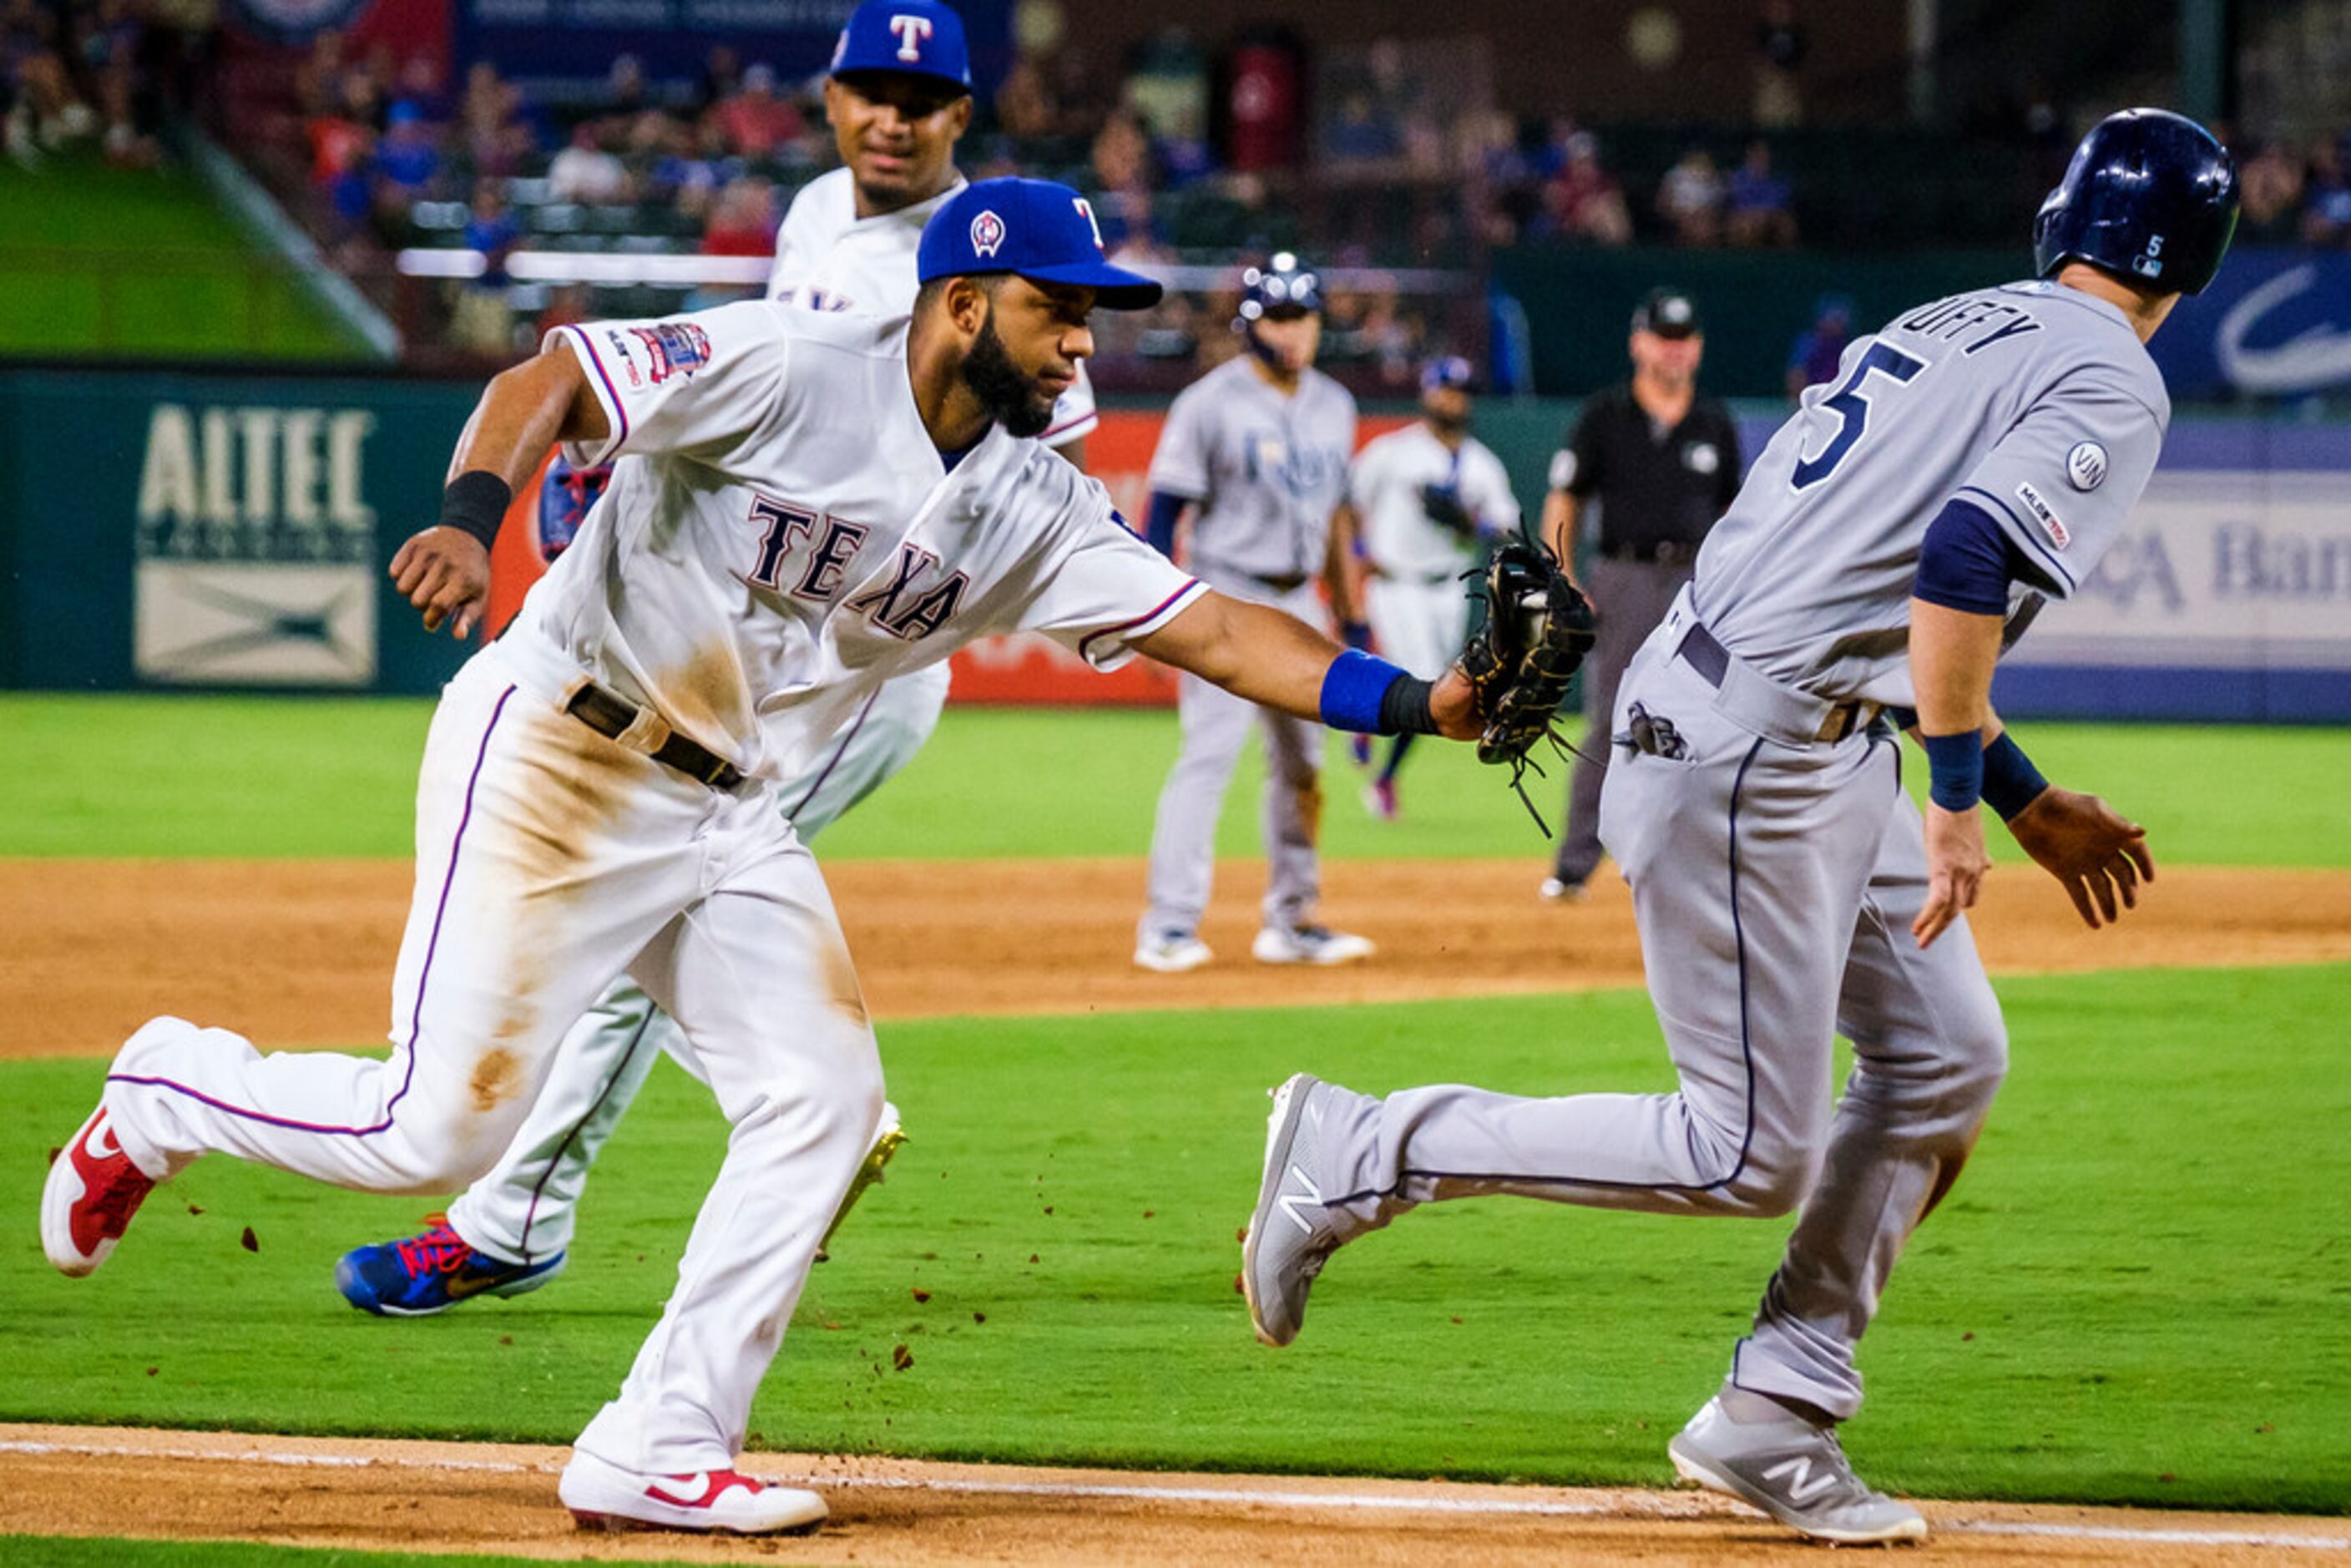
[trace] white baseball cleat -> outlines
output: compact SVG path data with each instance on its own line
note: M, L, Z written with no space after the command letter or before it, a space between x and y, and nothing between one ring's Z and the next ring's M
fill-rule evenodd
M1270 964L1335 966L1369 958L1376 950L1374 943L1365 937L1315 925L1302 925L1285 928L1270 926L1261 930L1252 944L1252 955L1259 962Z
M1155 972L1171 974L1188 972L1207 964L1213 957L1212 950L1192 932L1167 930L1154 933L1138 942L1133 962L1139 967Z
M1836 1545L1923 1541L1928 1532L1926 1520L1916 1509L1872 1490L1855 1476L1832 1427L1816 1426L1793 1413L1753 1423L1731 1418L1719 1396L1708 1402L1668 1444L1668 1455L1683 1481L1740 1499L1808 1537Z
M656 1529L741 1534L811 1533L827 1519L827 1505L815 1492L767 1484L732 1469L659 1476L624 1469L576 1449L559 1482L559 1498L580 1526L619 1531Z

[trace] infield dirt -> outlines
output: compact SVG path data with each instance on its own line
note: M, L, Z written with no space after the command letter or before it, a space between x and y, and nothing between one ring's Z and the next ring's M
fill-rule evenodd
M932 1563L1358 1564L1646 1563L1821 1564L1823 1552L1730 1501L1703 1494L1316 1478L1050 1470L802 1455L753 1455L747 1469L823 1491L833 1515L815 1537L763 1542L701 1539L674 1533L616 1536L577 1531L554 1495L565 1449L0 1425L0 1532L224 1540L413 1552L468 1552L564 1560ZM1928 1503L1935 1556L1975 1563L2226 1564L2339 1558L2351 1541L2341 1521L2047 1506Z
M870 1008L878 1019L1340 1003L1545 992L1639 985L1642 973L1626 888L1605 874L1578 904L1545 904L1533 893L1540 871L1522 862L1340 862L1325 867L1325 917L1379 942L1372 962L1331 971L1263 967L1247 956L1264 873L1257 862L1222 865L1216 907L1201 934L1219 956L1210 966L1184 977L1141 973L1129 961L1144 876L1139 860L846 862L827 868ZM165 1012L238 1030L266 1048L358 1044L384 1037L392 966L411 888L406 861L0 861L0 906L15 912L0 959L0 1016L19 1025L0 1033L0 1059L109 1054L148 1017ZM2009 866L1991 877L1973 929L1991 969L2007 974L2155 967L2262 965L2351 959L2351 873L2182 868L2166 871L2116 928L2086 930L2053 883L2032 868Z

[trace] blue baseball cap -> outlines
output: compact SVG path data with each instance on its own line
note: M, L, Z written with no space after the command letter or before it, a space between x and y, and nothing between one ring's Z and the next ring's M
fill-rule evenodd
M868 0L852 13L841 33L829 69L836 77L863 72L913 75L946 81L968 92L972 84L963 21L956 11L935 0Z
M1426 361L1420 375L1420 390L1425 393L1443 388L1452 388L1467 392L1475 391L1475 371L1469 361L1461 356L1441 356Z
M1048 181L1003 176L969 184L948 200L927 222L918 244L917 270L920 282L961 276L1009 273L1034 280L1095 288L1097 306L1116 310L1145 309L1158 303L1165 290L1158 281L1107 263L1091 204L1072 188Z

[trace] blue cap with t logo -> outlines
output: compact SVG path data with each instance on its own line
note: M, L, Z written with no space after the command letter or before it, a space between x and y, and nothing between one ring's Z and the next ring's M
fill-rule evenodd
M943 204L925 225L917 248L917 277L924 283L945 277L1008 272L1029 279L1094 288L1098 307L1117 310L1145 309L1160 300L1164 288L1158 281L1108 263L1089 203L1071 188L1049 181L1006 177L970 183Z
M832 76L883 72L920 76L939 79L968 90L971 79L964 26L958 13L935 0L868 0L853 13L841 33L829 71Z

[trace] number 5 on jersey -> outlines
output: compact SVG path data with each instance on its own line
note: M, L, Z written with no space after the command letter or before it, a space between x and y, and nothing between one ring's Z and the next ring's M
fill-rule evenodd
M1792 487L1801 491L1831 476L1865 432L1870 410L1870 396L1865 385L1872 373L1881 374L1898 383L1907 383L1928 365L1881 340L1868 349L1844 383L1821 405L1836 413L1843 423L1827 446L1817 456L1798 461L1792 474Z

